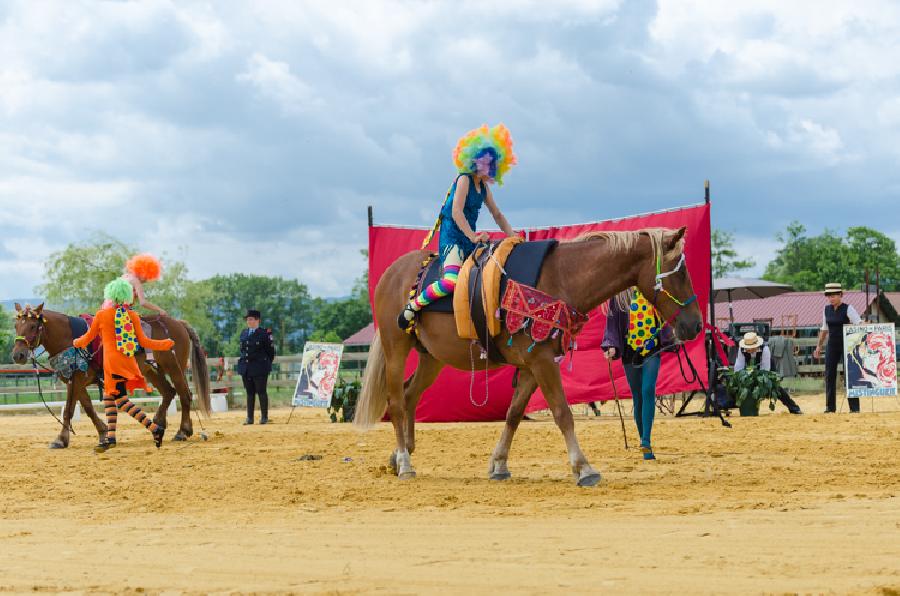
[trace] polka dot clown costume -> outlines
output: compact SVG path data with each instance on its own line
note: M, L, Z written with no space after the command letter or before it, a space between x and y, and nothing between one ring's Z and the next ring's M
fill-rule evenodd
M641 440L641 449L645 460L655 460L651 445L651 433L656 407L656 384L661 362L660 351L675 341L671 329L664 324L651 302L635 287L621 293L609 301L605 333L601 344L608 360L621 358L633 401L634 418Z
M127 396L138 388L149 389L134 357L139 345L154 350L170 350L175 345L172 339L152 340L142 332L140 316L129 308L134 298L134 289L128 281L119 278L107 284L104 291L105 303L112 306L98 310L87 332L72 342L76 348L86 348L98 334L101 338L103 354L104 392L103 397L108 426L107 441L97 446L100 451L116 445L116 434L117 411L122 410L133 417L152 433L156 446L160 446L165 429L155 424Z

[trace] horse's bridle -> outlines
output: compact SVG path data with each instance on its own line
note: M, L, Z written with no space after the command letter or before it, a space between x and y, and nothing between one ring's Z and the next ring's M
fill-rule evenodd
M676 273L686 266L686 259L683 251L678 262L672 270L665 272L661 272L661 254L657 251L656 266L656 270L653 300L651 302L658 311L657 303L659 298L659 294L662 293L675 303L678 307L675 313L660 326L660 331L663 326L670 324L679 316L684 309L697 300L697 295L694 294L682 302L663 287L663 279Z
M18 315L17 318L33 318L37 320L38 324L37 330L34 333L30 338L23 335L16 335L13 341L22 341L28 349L32 351L41 345L41 336L44 329L44 322L43 315L37 315L31 312L27 312Z

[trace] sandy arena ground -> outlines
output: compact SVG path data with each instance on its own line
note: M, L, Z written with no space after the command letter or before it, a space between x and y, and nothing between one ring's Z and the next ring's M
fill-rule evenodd
M577 418L577 431L587 455L604 476L599 488L579 490L568 473L563 442L553 422L544 415L521 426L509 461L514 479L505 483L488 482L485 472L501 423L419 425L416 480L401 483L385 470L393 434L385 424L363 435L348 425L329 424L322 412L303 411L285 426L288 410L275 411L273 426L241 427L242 415L235 411L206 422L210 441L167 442L159 452L134 421L120 418L120 447L100 456L91 451L97 437L83 416L69 450L48 451L57 424L48 416L0 417L0 591L150 592L505 593L587 592L898 593L900 586L900 404L895 400L879 403L886 413L790 416L783 410L754 419L732 417L734 429L722 429L716 419L658 417L654 435L659 461L644 463L637 451L624 451L618 417ZM799 400L807 412L821 412L822 398ZM297 460L304 454L322 455L322 460ZM636 440L633 424L627 424L631 442Z

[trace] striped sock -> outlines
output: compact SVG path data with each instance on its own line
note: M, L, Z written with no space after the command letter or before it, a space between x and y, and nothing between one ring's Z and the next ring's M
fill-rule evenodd
M457 284L458 276L461 267L457 265L445 265L443 269L443 274L441 278L426 287L411 303L413 310L419 310L441 298L452 294Z
M116 443L117 411L115 398L113 396L105 395L103 397L104 409L107 422L107 428L106 441L112 443Z
M136 405L125 395L117 398L115 402L119 409L133 417L146 428L152 432L156 432L159 427Z

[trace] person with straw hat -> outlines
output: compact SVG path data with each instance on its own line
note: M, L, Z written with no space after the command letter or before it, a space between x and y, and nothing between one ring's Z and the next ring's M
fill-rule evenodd
M752 331L744 334L743 338L738 342L739 348L734 367L735 372L742 370L749 364L760 370L771 371L771 352L769 347L761 336ZM778 386L776 398L783 403L791 414L802 414L801 410L784 388Z
M861 317L852 305L842 302L843 293L841 283L829 283L825 285L824 294L829 303L824 308L823 320L814 354L815 359L820 359L823 345L826 345L825 358L825 382L826 404L825 413L836 413L836 394L837 364L842 361L844 352L843 337L843 324L857 324L861 322ZM858 413L860 409L859 398L848 398L848 404L851 413Z

